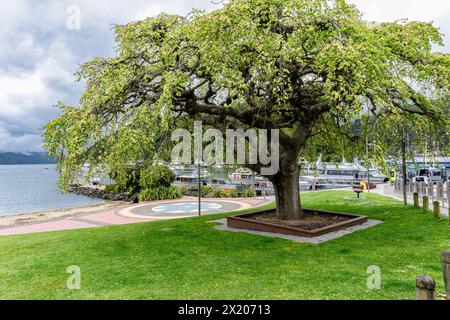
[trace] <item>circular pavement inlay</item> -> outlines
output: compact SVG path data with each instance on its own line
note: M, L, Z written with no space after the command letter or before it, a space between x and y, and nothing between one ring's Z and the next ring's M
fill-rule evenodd
M167 219L196 216L198 213L198 201L181 201L179 202L168 202L150 203L123 210L120 214L136 217L159 219ZM202 214L211 214L232 211L248 207L246 204L240 203L238 201L224 200L216 200L212 201L202 200L201 205L201 210Z
M190 202L183 202L181 203L175 203L163 204L153 207L151 210L156 213L172 213L176 214L183 213L194 213L198 212L198 203ZM220 210L223 206L219 203L207 202L203 202L201 205L201 211L205 212L214 211Z

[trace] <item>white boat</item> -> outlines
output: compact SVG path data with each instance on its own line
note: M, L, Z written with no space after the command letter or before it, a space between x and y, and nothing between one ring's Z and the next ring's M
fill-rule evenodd
M230 176L230 180L232 184L240 186L252 186L255 190L257 194L262 195L260 194L273 195L274 191L273 185L268 179L257 174L248 169L244 168L240 168L234 172Z
M300 191L301 191L313 190L315 185L316 187L317 188L321 188L319 187L325 183L323 182L322 182L316 177L312 175L300 175L299 180L299 185Z
M251 185L253 184L255 179L256 179L256 174L254 174L251 170L244 168L239 168L229 176L232 183L242 185Z
M362 180L367 181L367 169L356 161L352 163L346 163L344 162L339 164L325 163L320 163L315 171L310 168L306 169L306 174L300 177L300 183L303 183L303 189L307 188L308 184L311 189L315 179L316 186L320 187L327 186L351 186L357 184ZM369 169L369 179L371 183L380 184L389 182L389 178L378 170L371 168L373 169Z
M191 175L184 175L176 176L175 180L173 183L174 185L179 186L197 186L198 184L198 176L193 174Z

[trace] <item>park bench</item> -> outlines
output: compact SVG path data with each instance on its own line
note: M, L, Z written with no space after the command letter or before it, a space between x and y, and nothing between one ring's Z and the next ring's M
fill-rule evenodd
M353 190L357 195L358 198L360 198L360 194L364 192L364 190L360 187L362 186L357 185L359 186L353 186Z

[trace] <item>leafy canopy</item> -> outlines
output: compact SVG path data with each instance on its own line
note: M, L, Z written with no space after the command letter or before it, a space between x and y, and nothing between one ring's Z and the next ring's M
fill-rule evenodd
M77 73L79 78L86 81L86 89L78 107L59 105L63 114L45 126L45 142L50 153L60 158L61 186L65 186L84 163L105 165L120 176L126 166L136 160L157 158L170 147L170 132L176 127L188 127L193 118L217 128L250 128L281 129L281 162L294 163L300 153L312 157L319 144L341 146L341 135L353 139L355 120L364 128L360 132L368 132L369 118L400 119L410 113L440 124L447 124L450 70L449 54L432 53L432 46L442 44L441 34L431 23L399 21L392 23L375 23L362 20L360 11L342 0L231 0L221 8L209 13L195 11L185 17L162 14L156 17L116 27L116 56L112 58L97 58L83 65Z

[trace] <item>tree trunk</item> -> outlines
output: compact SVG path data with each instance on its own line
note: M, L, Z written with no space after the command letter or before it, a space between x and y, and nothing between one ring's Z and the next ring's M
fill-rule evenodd
M280 172L275 175L271 178L275 191L277 211L277 218L285 220L299 220L304 218L301 207L299 189L299 168L296 164L294 168L286 172L281 168Z

